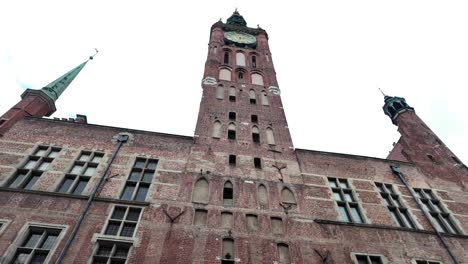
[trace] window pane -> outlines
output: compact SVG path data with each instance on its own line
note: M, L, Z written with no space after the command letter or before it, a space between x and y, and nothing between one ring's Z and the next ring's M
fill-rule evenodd
M24 188L25 189L32 189L33 186L39 178L39 175L33 175L29 180Z
M28 238L27 241L24 242L23 247L30 248L35 248L42 235L42 233L31 233Z
M145 160L137 159L139 160L136 160L134 167L137 168L144 168L145 164Z
M134 181L139 181L140 179L141 171L139 170L133 170L130 175L129 179L127 180Z
M351 214L354 222L357 223L362 223L363 221L359 212L358 208L353 206L351 208L350 206L351 212Z
M340 191L335 191L335 189L333 192L333 196L336 201L342 201L343 199L341 197Z
M345 205L338 205L339 213L342 221L349 222L351 222L351 220L347 212Z
M85 176L92 176L94 175L96 171L96 167L88 166L90 167L87 167L84 173Z
M104 245L102 245L100 244L98 249L96 255L101 256L110 256L110 255L112 251L112 246Z
M60 150L58 149L53 149L48 155L48 157L52 158L56 158L59 154Z
M336 180L334 179L329 179L329 185L332 187L337 187Z
M436 216L432 216L434 225L437 231L442 232L446 232L445 227L444 229L443 225L439 219L437 215Z
M406 227L413 228L414 228L414 226L410 218L408 211L404 210L406 211L400 211L400 213L402 217Z
M72 169L70 173L73 174L81 174L82 171L84 166L80 164L75 164Z
M51 163L50 161L43 161L39 167L38 166L38 170L43 170L43 171L47 170Z
M119 227L120 229L120 223L122 222L110 221L106 229L105 234L108 235L117 235L118 233Z
M400 227L402 226L402 224L399 219L397 214L396 211L392 210L390 210L390 215L392 219L395 224L396 225Z
M384 189L382 184L376 184L377 188L378 188L379 192L384 193L385 193L385 189Z
M125 211L126 213L126 208L124 207L115 207L113 213L111 217L113 219L120 219L118 220L124 219Z
M36 166L37 160L29 160L24 166L23 168L28 169L32 169Z
M43 243L41 247L43 249L51 249L55 242L58 236L56 235L51 234L47 234L47 236Z
M157 160L150 160L147 165L147 168L150 169L155 170L158 162Z
M141 209L139 208L130 208L129 212L126 219L130 221L138 221L140 215Z
M367 260L367 256L356 256L356 258L358 262L358 264L368 264Z
M92 160L93 163L97 163L101 162L103 156L102 155L98 155L96 153Z
M144 172L142 181L144 182L151 183L153 176L154 172L150 171L145 171L147 172Z
M392 185L386 184L385 187L387 188L388 192L392 194L396 194L394 190Z
M384 198L383 196L385 204L388 206L392 206L392 204L390 200L390 197L389 196L385 196Z
M37 156L44 156L47 150L47 148L39 148L35 153L34 155Z
M132 237L135 230L136 224L132 223L124 223L124 225L120 235L126 237Z
M148 190L148 187L146 186L141 186L141 184L138 190L136 195L135 200L140 201L145 201Z
M372 256L370 257L371 263L372 264L382 264L381 258L377 256Z
M121 246L117 246L116 250L114 254L115 257L124 258L126 258L128 253L129 249L128 247Z
M29 255L28 253L17 253L17 254L14 259L13 262L13 264L22 264L26 263L27 259Z
M127 200L131 200L132 198L135 187L136 186L128 185L128 182L127 185L126 185L122 194L121 200L122 199Z
M398 196L392 196L392 198L394 202L395 206L400 207L404 207L401 203Z
M352 194L353 193L346 192L344 193L345 199L345 200L349 202L353 202L354 200Z
M26 174L22 173L18 173L15 177L14 181L10 183L9 187L14 188L18 188L20 184L23 180L25 178Z
M67 177L63 182L58 191L59 192L64 193L68 192L68 191L74 180L74 178L71 178Z
M435 212L443 212L443 211L439 203L432 203L433 207Z
M88 179L81 178L74 191L73 190L73 194L82 194L82 193L84 190L88 182Z
M341 188L349 188L349 186L347 182L347 180L340 179L339 182Z
M79 157L79 161L82 161L86 162L90 160L91 154L92 153L84 153Z
M445 224L445 225L448 230L448 232L453 233L453 234L457 233L456 230L455 226L454 225L450 219L449 216L441 216L442 220Z

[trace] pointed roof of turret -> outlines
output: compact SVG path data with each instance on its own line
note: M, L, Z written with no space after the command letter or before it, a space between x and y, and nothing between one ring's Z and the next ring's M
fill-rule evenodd
M236 8L232 15L227 20L227 24L241 26L247 26L247 24L243 17L240 14Z
M89 57L89 59L79 65L71 70L41 89L44 93L54 101L56 101L59 97L66 89L74 79L80 72L82 70L89 60L92 60L94 55ZM97 50L96 49L96 53L95 56L97 54Z

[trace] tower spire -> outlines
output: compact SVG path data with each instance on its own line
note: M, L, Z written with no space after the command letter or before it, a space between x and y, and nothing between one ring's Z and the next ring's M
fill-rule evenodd
M90 56L88 60L85 61L60 77L47 85L43 88L41 90L49 97L55 102L59 97L66 89L74 79L77 76L87 63L90 60L94 59L94 57L99 51L95 48L96 51L94 55Z

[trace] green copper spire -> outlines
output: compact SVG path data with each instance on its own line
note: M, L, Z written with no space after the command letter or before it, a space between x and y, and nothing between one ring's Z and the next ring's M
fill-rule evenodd
M79 73L82 70L89 60L92 60L94 55L87 60L71 70L59 78L49 84L43 88L42 89L43 92L54 101L56 101L59 97L65 90ZM98 51L96 49L96 55Z

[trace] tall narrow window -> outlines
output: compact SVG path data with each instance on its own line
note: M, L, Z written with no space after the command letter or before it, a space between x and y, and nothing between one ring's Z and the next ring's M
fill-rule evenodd
M266 187L262 184L260 184L257 191L258 202L261 208L266 208L268 205L268 192Z
M126 200L145 201L151 183L157 167L158 160L154 159L141 158L137 158L130 173L123 191L121 195L121 200Z
M200 226L204 226L206 225L207 217L207 210L201 209L197 209L195 210L194 221L194 225Z
M252 139L254 143L260 143L260 133L258 127L254 126L252 128Z
M251 57L252 59L251 63L252 61L252 68L256 68L257 66L256 56L254 55Z
M136 229L137 224L140 218L141 208L122 206L115 206L104 233L106 235L118 236L127 237L133 237Z
M262 91L261 99L262 105L269 105L268 97L266 91Z
M261 75L257 73L253 73L251 76L252 82L252 84L259 85L264 85L263 79L262 75Z
M217 52L217 46L215 46L213 50L213 53L216 54Z
M281 218L279 217L272 217L271 220L271 229L273 234L283 234L284 232L283 222Z
M92 264L104 264L123 263L127 263L129 250L130 250L131 244L126 243L122 243L114 241L108 241L100 240L97 244L97 248L94 252L92 259Z
M229 64L229 52L224 52L224 57L223 61L225 64Z
M232 166L236 165L236 155L229 155L229 165L233 165Z
M230 212L221 212L221 227L224 228L228 228L228 229L232 228L233 224L233 214Z
M246 66L245 60L245 56L244 53L240 52L237 52L236 55L236 64L239 66Z
M244 79L244 73L241 71L239 71L238 74L238 80L240 80Z
M33 154L29 156L28 160L26 162L21 168L17 170L13 177L9 180L6 186L11 188L32 189L34 185L39 179L44 172L49 169L50 166L53 161L58 155L61 149L56 147L44 146L39 146Z
M289 247L288 245L283 243L278 243L277 246L279 262L281 264L290 264L291 262L291 258L290 254Z
M261 169L262 167L261 158L255 157L254 160L254 167L258 169Z
M459 234L461 233L455 224L453 218L450 214L444 207L440 201L433 193L430 189L414 189L416 195L422 204L424 210L430 214L432 218L431 220L438 232L448 233L453 234Z
M236 138L236 127L234 123L230 123L228 126L228 139L233 140L237 139Z
M10 263L45 263L49 261L48 258L52 250L55 246L61 230L59 229L47 228L31 226L28 230L26 235L21 244L17 248L14 257Z
M345 179L328 178L329 184L331 187L333 193L333 197L335 200L338 206L339 213L341 220L346 222L363 223L363 219L357 202L347 180Z
M213 123L213 127L212 136L214 138L221 138L221 129L222 125L220 121L216 121Z
M222 259L221 264L234 264L234 240L230 238L223 238L222 243Z
M223 68L224 69L220 69L219 74L219 79L222 80L231 81L231 71L227 69Z
M381 195L384 200L387 207L389 209L390 215L395 225L400 227L415 228L414 222L410 216L408 210L403 204L398 195L391 184L375 183Z
M249 93L250 103L252 104L256 104L256 95L254 90L250 90Z
M269 126L266 130L267 142L269 145L275 145L275 141L273 131L274 130L270 127Z
M93 152L87 151L83 151L75 162L73 166L62 182L57 191L63 193L82 194L92 176L95 175L98 166L104 155L103 153Z
M223 206L232 206L233 204L233 186L231 182L230 181L226 181L224 185L223 192Z
M229 90L229 101L234 102L236 101L236 93L237 93L235 88L234 87L230 87Z
M209 184L207 180L203 178L200 178L195 184L193 189L192 200L193 202L197 203L208 204L209 202Z
M219 99L224 99L224 89L223 85L219 85L216 90L216 98Z
M258 229L258 219L257 215L249 214L246 215L247 223L247 230L250 231L257 231Z
M294 195L292 191L286 187L282 189L281 193L281 197L282 203L287 204L296 204L296 200Z

